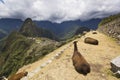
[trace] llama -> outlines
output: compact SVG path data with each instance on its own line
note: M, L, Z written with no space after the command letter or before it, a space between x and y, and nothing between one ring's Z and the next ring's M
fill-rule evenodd
M86 37L84 41L84 42L89 44L98 45L99 42L97 42L99 41L95 39L90 37Z
M21 72L19 73L14 75L7 79L10 80L19 80L25 76L27 76L28 72Z
M77 42L77 41L72 42L74 43L74 52L72 57L73 65L75 69L78 73L83 74L85 77L89 72L90 74L90 65L89 64L80 53L79 51L78 53Z

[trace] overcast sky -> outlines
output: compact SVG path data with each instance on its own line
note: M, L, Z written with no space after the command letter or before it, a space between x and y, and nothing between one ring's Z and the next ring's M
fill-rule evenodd
M0 0L0 18L15 18L24 20L25 19L29 17L33 19L34 20L48 20L54 22L60 22L70 20L74 20L78 19L82 20L86 20L94 18L100 18L105 17L110 15L115 14L120 12L120 0Z

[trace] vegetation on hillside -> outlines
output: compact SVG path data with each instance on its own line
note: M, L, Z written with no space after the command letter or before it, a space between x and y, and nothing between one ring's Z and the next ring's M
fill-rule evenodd
M22 35L21 33L15 31L11 33L5 41L5 42L0 54L0 61L1 59L0 63L1 67L0 65L0 76L8 76L13 74L16 73L17 70L24 65L31 63L43 57L47 54L55 49L57 48L55 47L57 47L55 42L51 40L47 39L41 39L40 37L40 40L35 38L35 41L32 37L32 39L29 39L29 38ZM39 41L37 44L36 40Z
M6 41L3 48L1 52L0 58L2 57L3 60L0 67L1 67L0 70L0 74L3 75L8 76L10 74L15 73L23 64L24 66L24 58L26 57L23 57L27 55L25 54L28 49L29 49L33 42L33 41L25 39L27 38L23 36L19 33L17 32L12 32L8 37L6 40Z
M120 18L120 13L116 15L112 15L103 19L99 24L99 26L101 26L114 20Z

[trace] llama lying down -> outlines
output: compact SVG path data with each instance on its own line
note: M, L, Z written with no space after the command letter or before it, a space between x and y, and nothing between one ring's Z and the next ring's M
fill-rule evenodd
M72 57L73 65L76 71L81 74L86 75L89 73L90 73L90 65L89 64L85 59L80 53L79 51L78 53L77 42L77 41L72 42L74 43L74 52Z
M20 73L13 75L9 78L7 79L10 80L19 80L24 77L27 76L28 72L20 72Z

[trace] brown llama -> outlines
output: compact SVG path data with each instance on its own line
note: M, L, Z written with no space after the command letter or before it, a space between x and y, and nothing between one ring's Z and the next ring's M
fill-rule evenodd
M73 65L75 69L78 73L85 75L84 76L88 74L89 72L90 74L90 65L89 64L85 59L80 53L79 51L78 53L77 42L77 41L72 42L74 43L74 52L72 57Z
M27 76L28 72L20 72L20 73L13 75L9 78L7 79L10 80L19 80L25 76Z
M90 37L86 37L84 40L84 42L89 44L98 45L99 42L97 42L99 41L95 39Z

